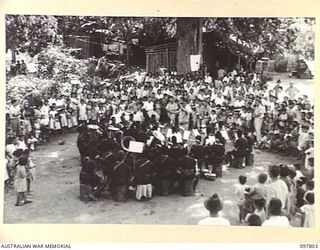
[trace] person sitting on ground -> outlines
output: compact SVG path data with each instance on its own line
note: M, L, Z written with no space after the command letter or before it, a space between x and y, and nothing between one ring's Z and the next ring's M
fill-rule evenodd
M261 225L264 227L290 227L290 225L289 221L287 217L282 215L282 205L283 207L281 200L277 198L272 198L269 204L268 213L269 211L269 219L268 219Z
M219 210L220 212L223 208L223 205L220 199L219 198L218 194L214 193L211 197L207 199L204 203L205 208L210 211L210 216L203 219L198 222L198 225L214 225L229 226L231 225L229 220L226 219L219 215Z
M83 184L91 187L91 188L88 193L88 197L90 200L97 201L96 194L101 191L100 187L103 181L101 177L102 176L99 176L96 170L96 164L95 160L91 159L89 158L91 157L84 157L82 164L82 168L80 174L80 184ZM80 197L81 199L84 197Z

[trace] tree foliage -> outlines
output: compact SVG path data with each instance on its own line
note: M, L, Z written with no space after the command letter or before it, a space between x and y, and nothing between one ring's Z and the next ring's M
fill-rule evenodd
M91 35L99 33L103 33L104 40L102 42L108 42L116 40L121 40L128 44L132 43L132 39L138 39L140 44L147 46L160 43L175 36L177 27L176 22L177 18L171 17L116 17L94 16L52 16L18 15L6 15L6 40L7 48L13 48L22 52L29 52L31 56L39 53L41 49L46 47L52 43L59 43L62 36L71 35ZM203 18L203 28L207 31L215 31L219 34L225 45L229 47L233 52L242 55L248 54L252 57L257 57L262 51L264 55L271 57L288 52L307 55L313 59L314 53L314 19L306 18ZM307 37L304 35L307 31Z
M47 47L51 43L58 43L60 42L59 38L57 34L58 25L57 20L54 16L34 15L6 15L6 47L22 53L27 52L32 56L40 52L42 48Z
M301 51L307 51L313 58L314 52L314 34L313 30L314 24L314 20L309 18L204 18L204 26L207 31L216 31L220 36L228 47L236 53L240 53L247 48L252 52L251 56L256 57L262 52L264 56L273 57L277 55L282 55L287 52L292 53L305 53ZM308 39L302 39L308 30Z
M158 43L175 35L175 18L165 17L166 18L148 17L107 17L97 16L93 17L83 16L57 16L59 31L65 35L90 35L97 32L105 33L105 43L114 40L121 40L130 43L132 39L138 39L147 45Z

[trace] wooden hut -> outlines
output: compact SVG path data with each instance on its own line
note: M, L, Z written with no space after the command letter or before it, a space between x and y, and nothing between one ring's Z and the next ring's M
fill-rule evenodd
M146 71L154 73L154 72L158 71L160 67L164 67L168 69L168 71L172 71L176 70L177 50L177 44L176 42L172 42L170 43L164 44L147 47L145 50L146 54Z

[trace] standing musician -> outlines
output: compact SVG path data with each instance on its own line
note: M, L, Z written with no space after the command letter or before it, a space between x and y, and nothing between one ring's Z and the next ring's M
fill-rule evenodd
M201 135L197 135L199 136L196 136L196 144L191 146L190 153L189 152L190 157L191 157L195 158L198 162L198 166L200 170L202 169L204 164L205 158L206 153L204 149L205 149L203 145L202 144L202 140Z
M216 175L216 177L222 177L222 164L224 160L225 151L225 147L223 143L221 142L219 138L215 138L215 141L212 148L213 150L211 157L212 157L213 170Z
M237 133L237 138L234 145L235 147L235 151L234 153L235 159L232 165L233 165L234 168L243 168L243 166L244 160L247 154L249 146L249 144L246 138L243 137L243 132L240 130L238 130Z

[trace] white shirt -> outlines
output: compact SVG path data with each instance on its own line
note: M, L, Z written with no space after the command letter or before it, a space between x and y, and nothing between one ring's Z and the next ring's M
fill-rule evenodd
M43 116L48 117L49 111L50 111L50 107L47 105L43 105L40 110L41 115L45 115Z
M243 100L236 100L234 104L235 107L243 107L245 105L245 101Z
M212 77L210 76L205 76L205 82L210 83L212 83Z
M245 198L245 189L249 187L250 186L243 184L245 185L237 184L236 189L236 194L238 198L238 202L243 202Z
M162 94L157 94L155 95L156 99L162 99L163 98L163 94L161 93Z
M272 181L271 182L268 186L269 193L268 194L269 201L273 198L277 198L281 200L282 205L282 209L284 209L286 206L288 200L289 194L288 188L285 182L279 179L278 180Z
M17 149L17 146L13 144L8 144L6 147L6 151L9 155L11 158L13 156L13 152Z
M19 116L21 112L21 110L20 105L14 106L12 105L11 107L10 105L9 112L11 118L19 117Z
M137 81L137 83L142 83L144 79L144 76L142 75L136 75L135 78Z
M263 223L262 226L265 227L290 227L290 224L288 218L284 216L270 216L270 218Z
M151 100L151 102L147 101L145 102L144 103L143 107L146 111L150 111L154 109L154 104Z
M277 96L278 100L277 101L278 103L283 102L284 98L286 95L287 94L283 91L279 92L278 92Z
M257 105L259 106L255 107L254 112L254 118L258 118L262 119L264 115L265 110L263 106L261 105Z
M19 139L18 143L18 147L16 148L26 150L27 148L27 147L24 141L20 141Z
M310 158L314 158L314 147L313 147L309 148L309 149L305 151L306 156L305 159L305 168L309 170L311 169L311 168L308 163L308 161Z
M141 111L137 111L134 115L134 116L133 120L136 121L138 121L143 122L144 118L143 113Z
M55 103L56 105L57 100L53 98L50 98L48 101L49 106L51 106Z
M225 226L229 226L231 225L229 221L229 220L226 219L221 217L208 217L203 219L198 222L198 225L212 225Z
M216 105L222 105L223 104L225 100L223 96L221 97L216 97L215 100L214 99Z
M308 133L304 132L301 131L299 136L298 139L298 144L297 149L300 150L305 147L309 137Z
M308 204L301 206L301 210L304 214L305 212L305 218L304 222L303 227L313 227L315 226L314 209L314 205Z

